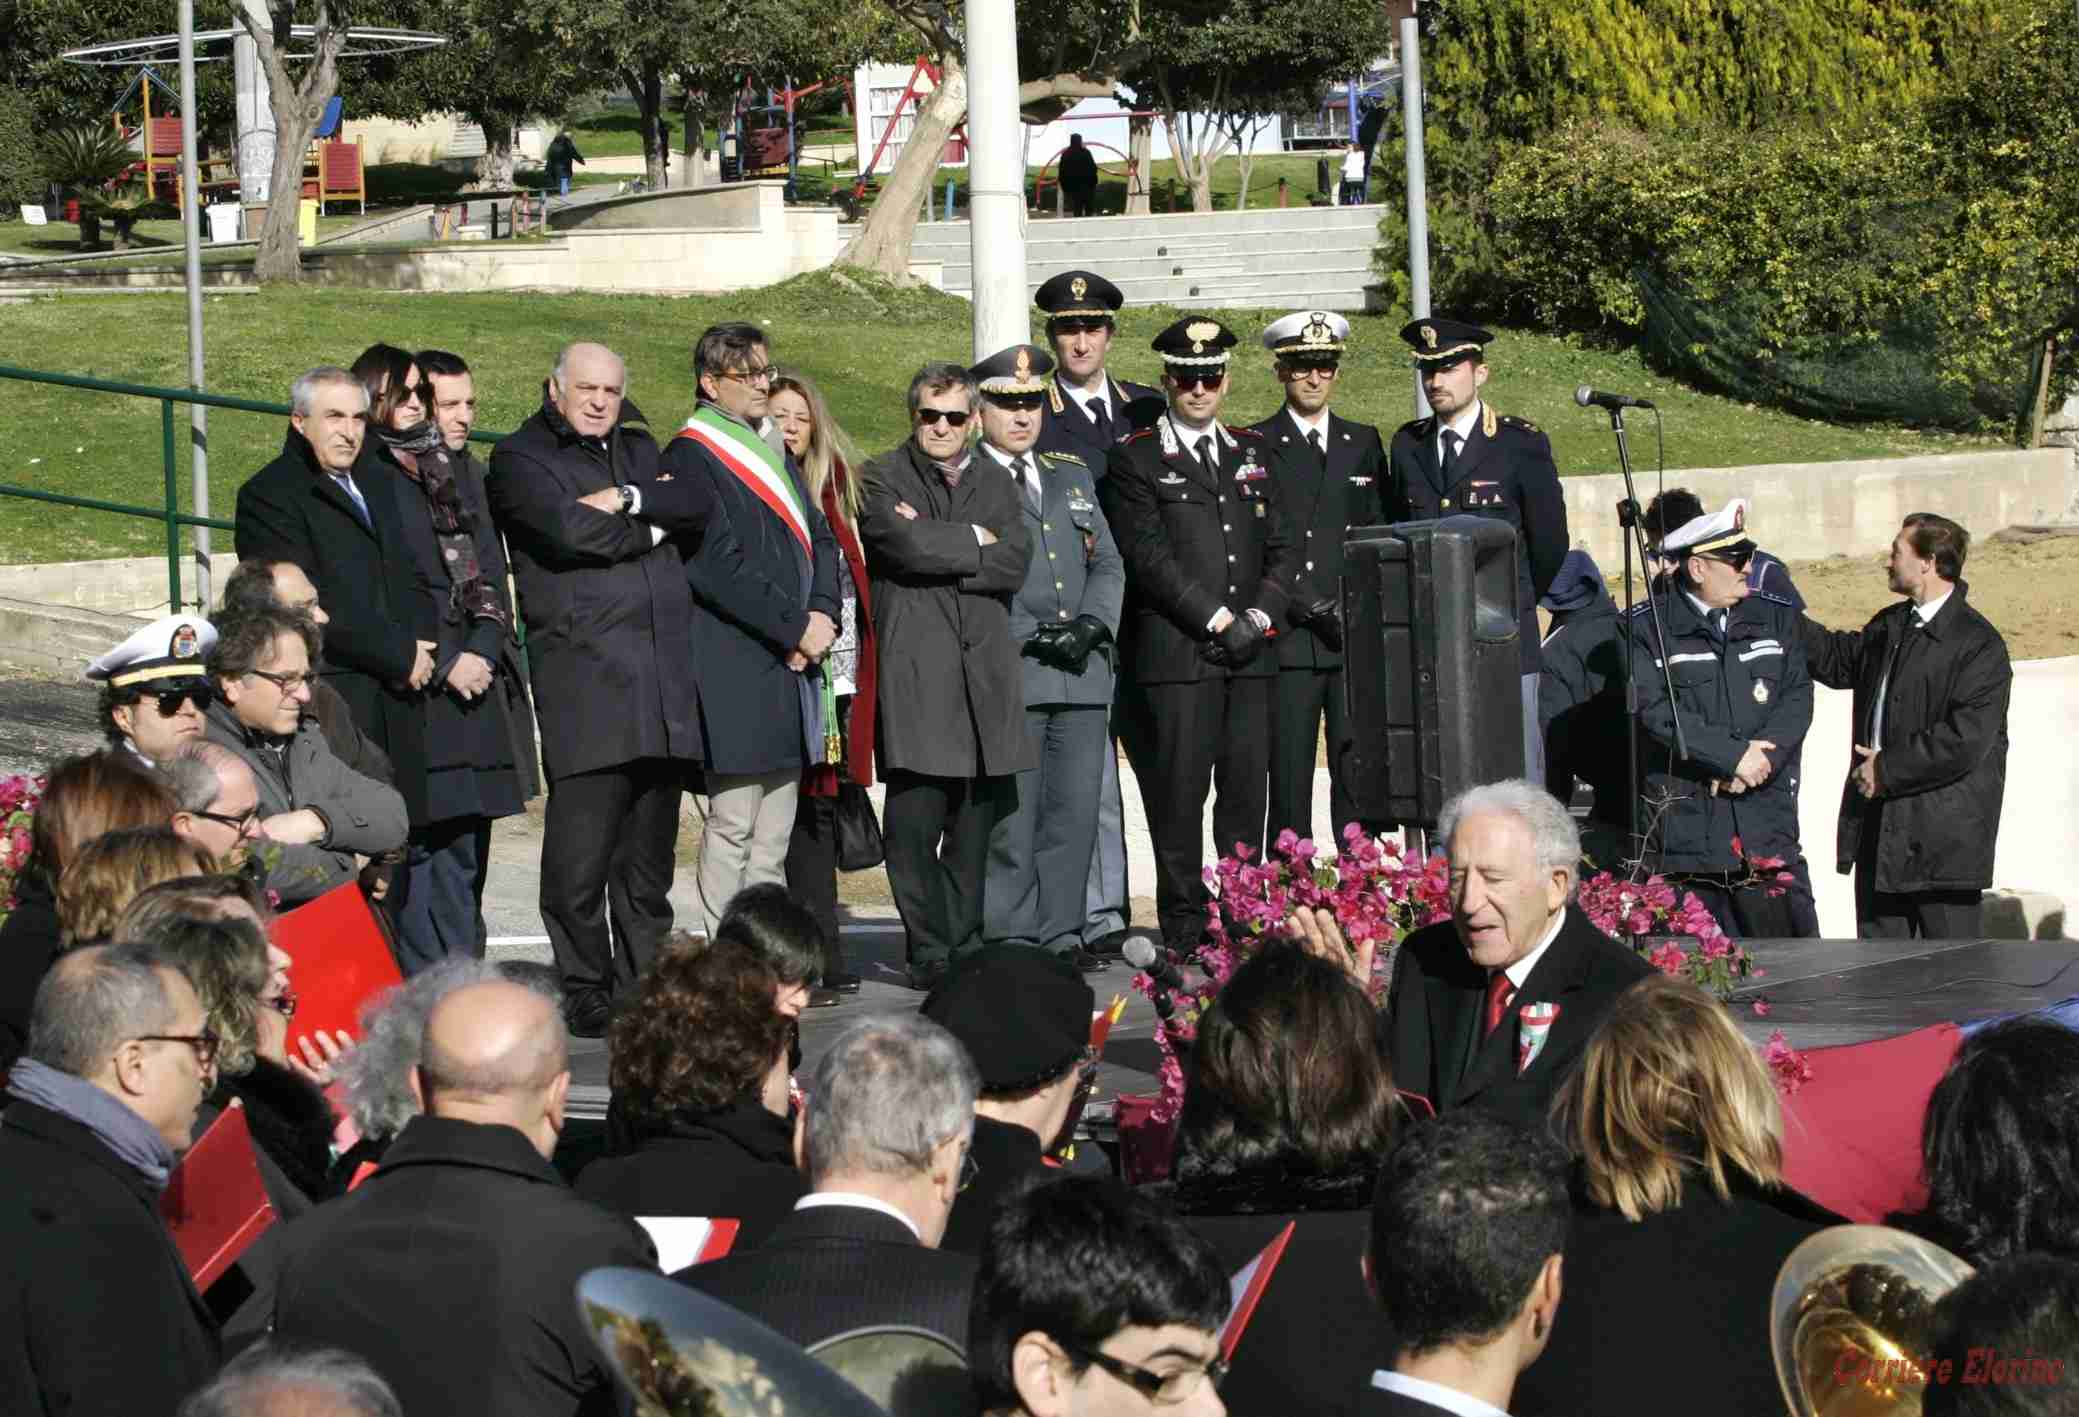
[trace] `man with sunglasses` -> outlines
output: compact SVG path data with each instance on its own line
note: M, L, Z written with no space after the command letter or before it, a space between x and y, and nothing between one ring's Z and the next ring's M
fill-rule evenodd
M989 1417L1144 1417L1153 1410L1181 1417L1222 1417L1226 1410L1216 1390L1228 1367L1220 1356L1220 1331L1231 1303L1229 1280L1211 1246L1158 1200L1107 1177L1062 1174L1008 1198L1000 1207L982 1263L966 1338L979 1411Z
M971 451L967 429L974 412L975 380L966 367L935 362L918 370L908 391L913 437L865 465L860 533L873 581L873 614L878 637L879 761L887 787L882 821L889 882L905 928L911 987L929 992L955 957L980 947L990 831L1019 771L1031 766L1017 641L1011 636L1011 601L1025 581L1031 547L1017 483L998 459Z
M192 615L174 615L155 620L88 664L84 677L103 685L97 708L111 745L125 748L147 764L162 763L183 744L202 737L205 713L213 696L203 662L217 641L217 632L208 620Z
M1350 528L1383 524L1387 520L1385 452L1377 428L1338 417L1329 410L1350 325L1335 312L1303 311L1273 322L1261 336L1285 395L1284 407L1256 426L1291 521L1299 561L1286 616L1288 623L1276 642L1278 670L1273 691L1274 744L1270 763L1268 841L1287 828L1331 851L1340 848L1344 828L1357 818L1344 776L1342 747L1347 742L1343 690L1343 641L1339 598L1345 534ZM1317 749L1325 717L1332 838L1316 836L1313 804Z
M1790 938L1800 933L1790 907L1786 862L1799 856L1796 756L1812 720L1813 690L1797 612L1773 593L1752 591L1745 576L1755 547L1748 537L1744 501L1735 499L1717 514L1697 518L1665 535L1662 558L1673 566L1664 584L1634 610L1628 629L1641 737L1641 782L1649 827L1646 851L1652 866L1697 894L1728 934L1738 938ZM1688 757L1678 757L1676 726L1678 716Z
M1129 438L1099 491L1127 567L1127 597L1122 626L1122 734L1143 798L1156 861L1157 904L1164 941L1171 950L1192 955L1202 942L1209 894L1202 876L1207 787L1215 789L1214 842L1223 855L1240 842L1261 850L1267 801L1271 684L1278 662L1269 640L1284 613L1296 564L1281 499L1259 432L1218 422L1234 333L1210 317L1186 316L1161 333L1152 344L1164 360L1169 407L1153 427Z

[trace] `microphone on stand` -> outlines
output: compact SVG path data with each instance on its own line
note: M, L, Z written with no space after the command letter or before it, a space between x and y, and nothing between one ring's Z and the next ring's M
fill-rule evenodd
M1125 943L1122 953L1127 963L1139 971L1149 975L1154 985L1151 997L1159 1019L1167 1024L1174 1012L1172 993L1186 988L1186 982L1168 952L1142 936L1134 936Z
M1599 407L1610 410L1627 408L1655 409L1655 404L1649 400L1628 395L1595 390L1588 385L1578 386L1573 399L1581 407Z

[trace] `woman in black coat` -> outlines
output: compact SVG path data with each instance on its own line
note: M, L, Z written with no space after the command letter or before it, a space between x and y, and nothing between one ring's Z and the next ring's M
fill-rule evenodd
M1391 1364L1394 1335L1361 1277L1360 1258L1367 1248L1377 1168L1401 1109L1376 1040L1376 1011L1347 971L1294 945L1272 944L1238 970L1197 1025L1169 1195L1176 1208L1215 1248L1230 1273L1240 1270L1291 1222L1293 1235L1240 1341L1220 1396L1233 1417L1356 1413L1372 1371Z
M775 1006L781 979L771 965L749 948L724 942L699 951L667 949L643 978L633 1004L619 1013L609 1030L611 1113L633 1149L594 1161L580 1173L575 1189L591 1200L630 1216L699 1216L739 1220L738 1249L756 1245L808 1190L794 1163L788 1105L788 1051L792 1021Z
M1783 1409L1768 1330L1774 1277L1791 1250L1813 1233L1843 1220L1780 1184L1782 1113L1768 1073L1723 1006L1692 984L1657 973L1630 987L1607 1012L1559 1104L1577 1160L1576 1212L1565 1250L1564 1292L1548 1347L1518 1380L1511 1409L1516 1416L1648 1411L1674 1404L1685 1417L1746 1417Z

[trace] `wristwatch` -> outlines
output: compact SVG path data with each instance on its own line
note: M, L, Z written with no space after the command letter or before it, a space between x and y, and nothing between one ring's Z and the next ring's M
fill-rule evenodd
M621 501L620 512L625 515L632 513L636 505L636 495L633 488L625 483L617 486Z

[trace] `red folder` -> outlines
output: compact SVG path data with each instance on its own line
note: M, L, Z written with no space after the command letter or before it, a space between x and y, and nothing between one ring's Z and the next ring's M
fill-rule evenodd
M295 1055L297 1042L317 1031L357 1033L362 1004L402 981L384 924L352 880L277 918L273 934L275 943L293 958L291 977L299 1003L289 1034L290 1052Z
M1245 1329L1270 1281L1294 1232L1296 1222L1288 1221L1271 1242L1232 1277L1230 1282L1232 1305L1221 1332L1220 1349L1222 1359L1231 1362Z
M243 1107L235 1100L207 1128L172 1173L160 1204L161 1213L199 1291L206 1291L277 1218L263 1184Z

